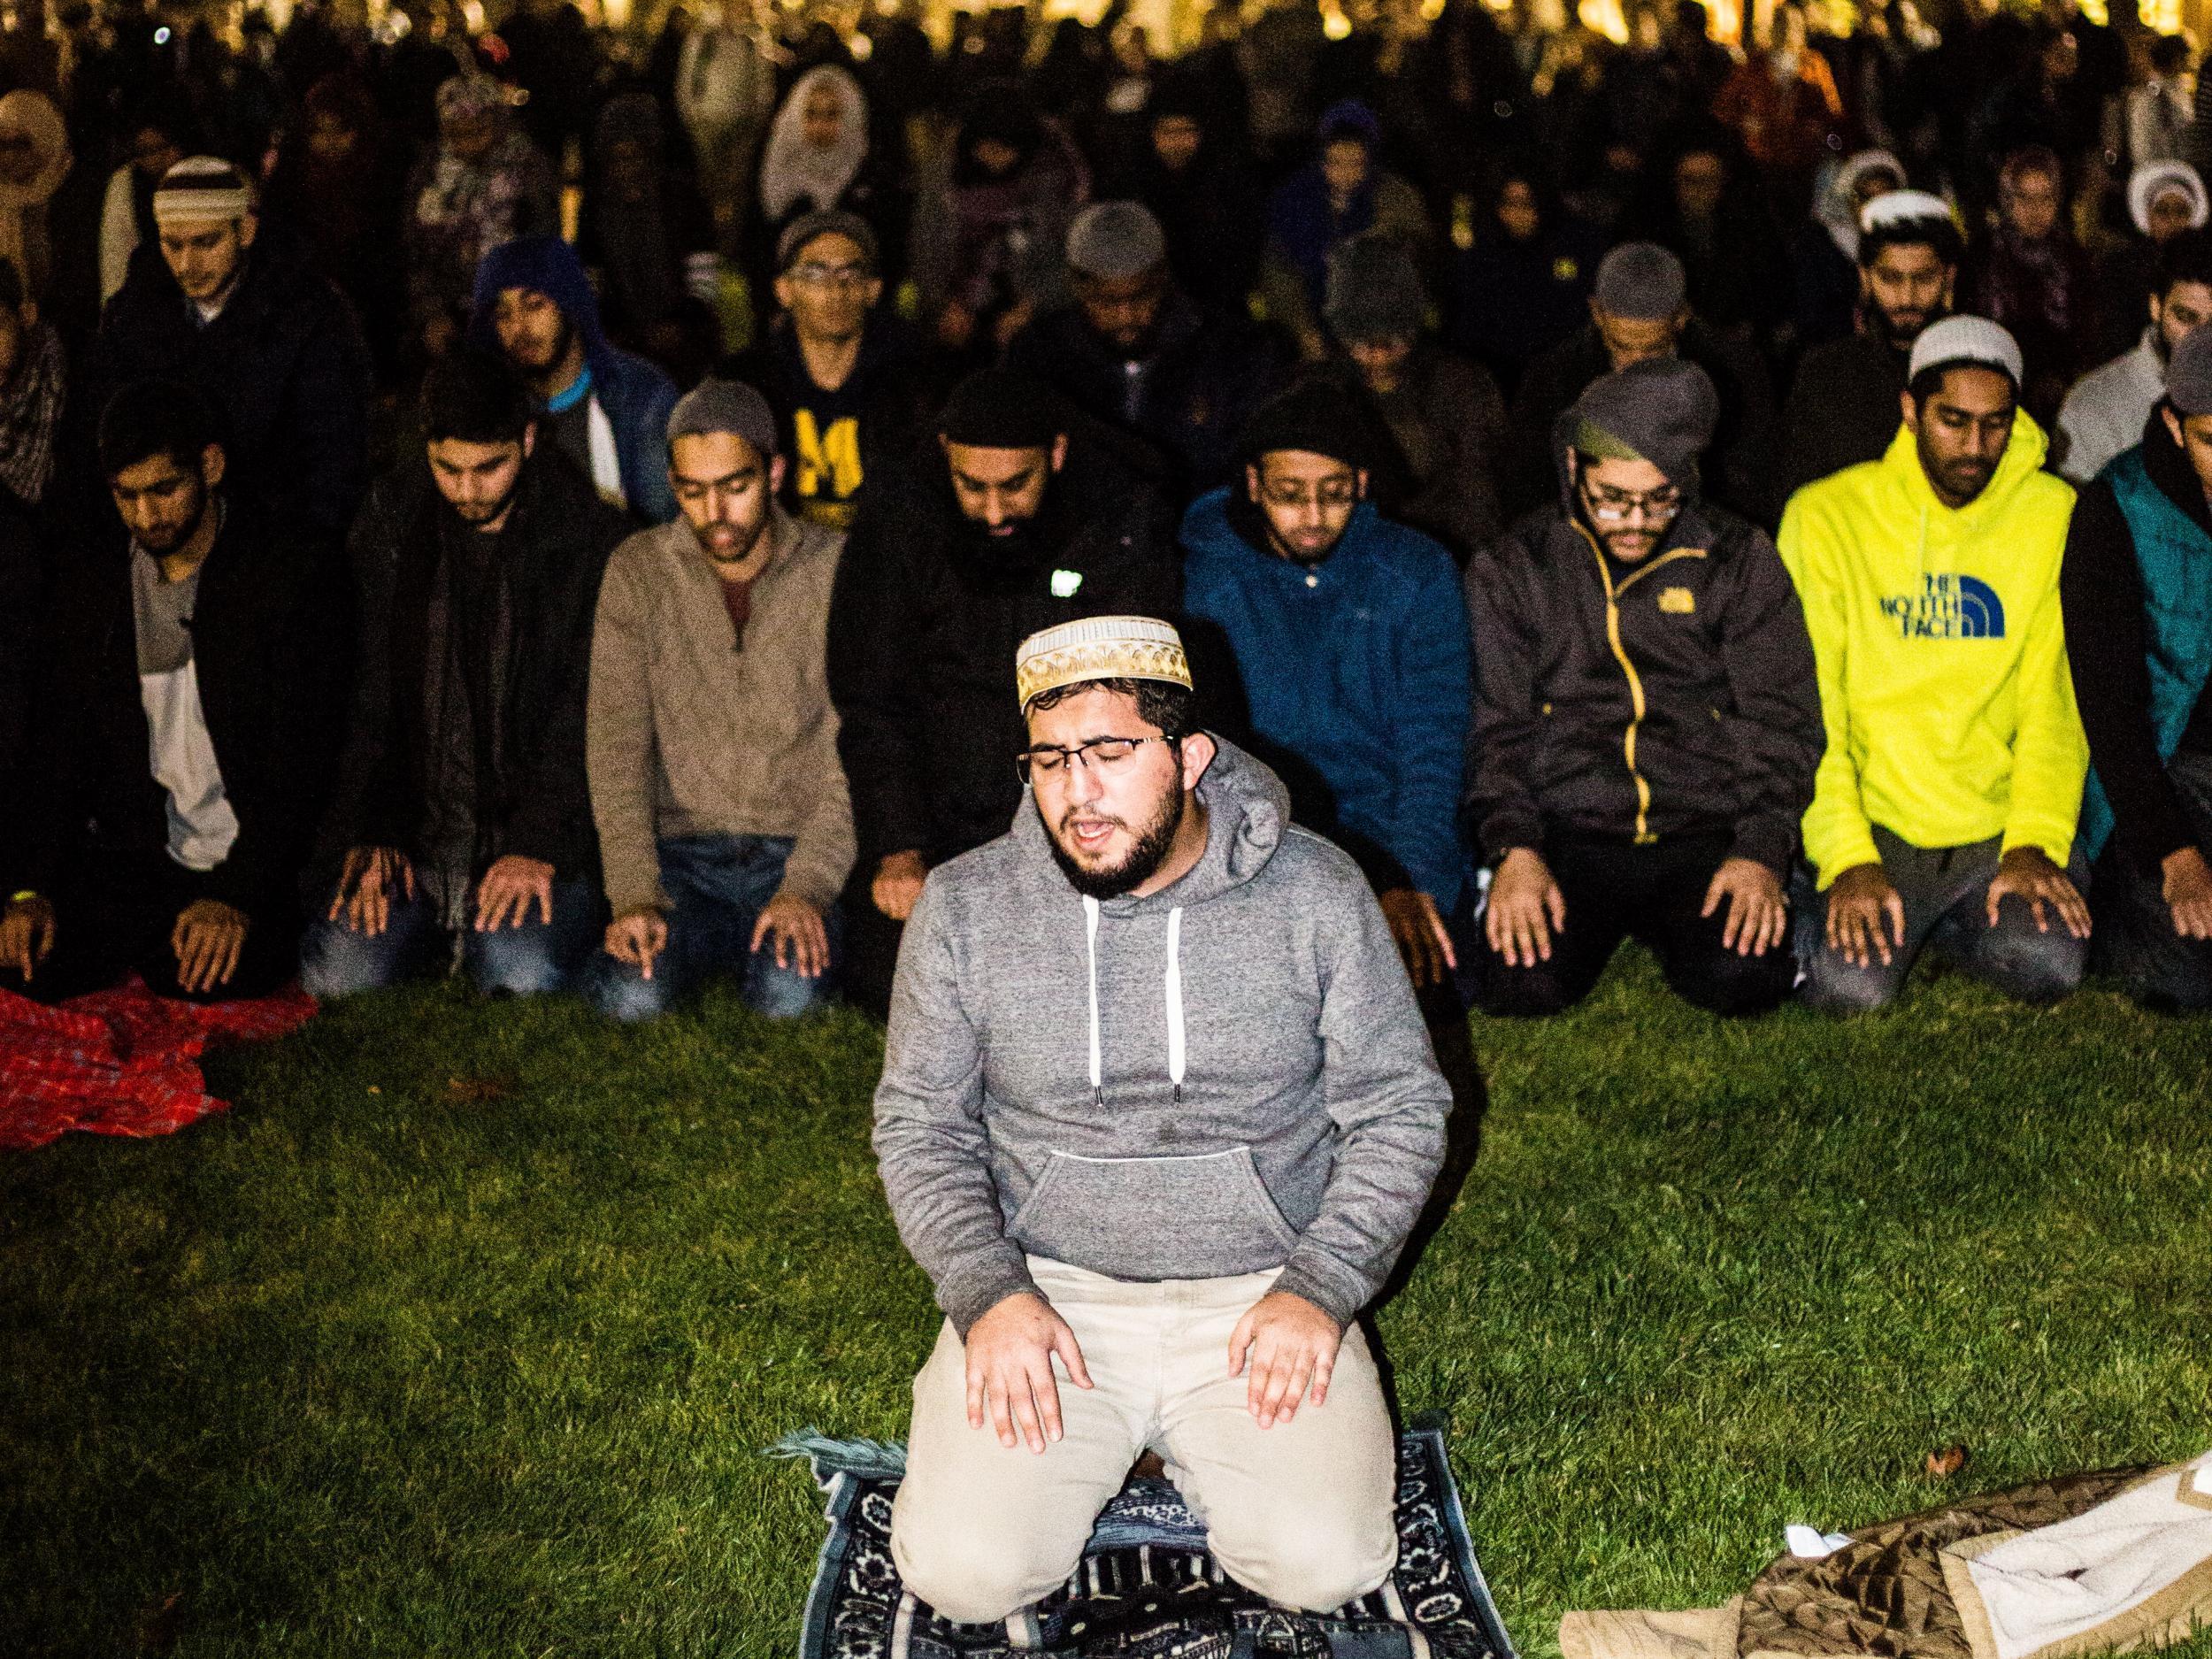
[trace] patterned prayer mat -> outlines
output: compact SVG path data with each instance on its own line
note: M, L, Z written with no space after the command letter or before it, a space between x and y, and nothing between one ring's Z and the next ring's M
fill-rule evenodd
M996 1626L958 1625L940 1617L904 1589L889 1551L890 1508L903 1467L902 1448L795 1434L772 1451L809 1459L826 1494L829 1531L806 1608L800 1659L998 1659L1013 1655L1072 1659L1516 1659L1473 1552L1440 1429L1416 1428L1400 1438L1397 1502L1402 1553L1392 1580L1373 1594L1326 1616L1286 1612L1235 1585L1205 1553L1203 1530L1167 1481L1133 1479L1102 1514L1075 1577L1038 1606Z

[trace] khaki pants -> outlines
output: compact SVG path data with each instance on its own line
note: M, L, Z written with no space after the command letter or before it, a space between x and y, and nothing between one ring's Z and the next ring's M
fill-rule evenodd
M1144 1449L1156 1450L1191 1509L1206 1524L1213 1556L1239 1583L1282 1604L1326 1612L1379 1586L1396 1563L1394 1438L1375 1364L1357 1326L1345 1333L1325 1407L1306 1402L1293 1419L1263 1431L1246 1408L1246 1379L1228 1377L1227 1341L1240 1317L1270 1287L1278 1271L1209 1279L1130 1284L1034 1256L1028 1265L1041 1292L1076 1333L1094 1388L1075 1387L1056 1358L1064 1435L1041 1453L1002 1447L990 1425L972 1430L966 1418L964 1348L948 1321L916 1382L907 1472L893 1509L892 1551L908 1587L941 1615L960 1622L991 1623L1046 1595L1073 1573L1099 1510L1121 1489L1132 1463Z

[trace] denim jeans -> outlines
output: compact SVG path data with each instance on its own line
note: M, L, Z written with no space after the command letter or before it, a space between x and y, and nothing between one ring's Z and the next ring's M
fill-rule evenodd
M595 884L582 879L555 880L552 887L552 918L549 925L534 905L526 920L485 933L468 926L461 935L462 964L480 991L520 995L541 995L572 988L602 936L602 902ZM405 979L434 972L446 959L451 939L439 926L435 908L419 885L414 897L394 902L384 933L372 938L327 917L327 895L303 937L300 952L302 987L319 997L338 997L390 986Z
M780 889L794 842L788 838L736 835L700 835L664 839L658 844L661 884L670 901L667 942L648 981L635 966L603 954L593 966L589 994L595 1007L611 1018L631 1023L657 1018L715 976L735 978L747 1006L772 1018L803 1016L827 997L831 972L808 979L794 966L778 966L772 941L756 952L750 943L760 913ZM834 965L841 941L835 907L824 917Z
M1878 1010L1895 1001L1923 949L1934 948L1970 975L2018 1000L2039 1004L2056 1002L2078 988L2085 965L2088 941L2074 937L2054 915L2047 931L2036 927L2029 903L2015 897L2004 900L1993 927L1986 917L1987 887L1999 872L2000 839L1952 848L1919 849L1877 825L1872 834L1884 872L1903 901L1904 936L1901 949L1892 940L1893 961L1885 965L1878 956L1863 967L1854 965L1826 943L1827 895L1814 892L1811 872L1801 864L1796 879L1797 949L1804 973L1803 997L1809 1007L1846 1015ZM2078 854L2069 876L2085 894L2091 886Z

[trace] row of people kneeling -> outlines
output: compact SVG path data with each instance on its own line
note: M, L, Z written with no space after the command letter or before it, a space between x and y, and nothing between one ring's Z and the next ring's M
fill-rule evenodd
M160 989L214 997L301 980L330 996L459 962L491 990L583 989L613 1016L647 1018L718 973L769 1014L802 1013L841 980L877 1008L927 870L1001 834L1025 802L1021 722L1002 682L1018 641L1087 614L1173 616L1188 644L1204 719L1276 771L1299 818L1354 854L1431 1009L1553 1013L1586 995L1624 936L1647 941L1678 993L1721 1013L1758 1012L1792 994L1833 1010L1883 1005L1930 946L2017 996L2062 996L2098 954L2140 999L2178 1008L2212 1004L2212 715L2197 718L2212 654L2212 336L2185 340L2143 439L2075 500L2017 403L2019 351L1996 325L1960 316L1925 331L1888 455L1801 489L1774 539L1700 496L1716 397L1701 369L1667 358L1594 381L1555 431L1561 494L1456 572L1443 549L1370 503L1363 424L1322 385L1300 386L1263 409L1239 444L1243 478L1175 514L1113 442L1017 374L987 371L958 388L925 450L872 496L849 535L783 512L775 419L749 388L710 380L668 424L675 522L638 533L550 443L509 368L470 356L439 367L424 388L425 459L380 482L352 528L349 587L225 487L220 436L202 399L173 384L126 388L103 419L101 462L129 542L123 559L84 559L55 595L37 739L9 846L0 969L41 996L89 987L135 965Z

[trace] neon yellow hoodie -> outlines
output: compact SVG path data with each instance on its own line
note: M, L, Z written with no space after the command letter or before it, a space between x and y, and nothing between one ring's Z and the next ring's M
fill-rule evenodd
M1806 850L1824 889L1847 868L1877 860L1872 823L1921 848L1956 847L2001 835L2003 849L2036 846L2062 866L2070 856L2088 759L2064 649L2057 578L2075 492L2062 480L2039 471L2047 448L2044 433L2022 411L1992 482L1977 500L1954 511L1938 499L1920 466L1913 434L1902 426L1883 459L1855 466L1800 489L1788 504L1777 542L1802 601L1815 653L1828 742L1802 828Z

